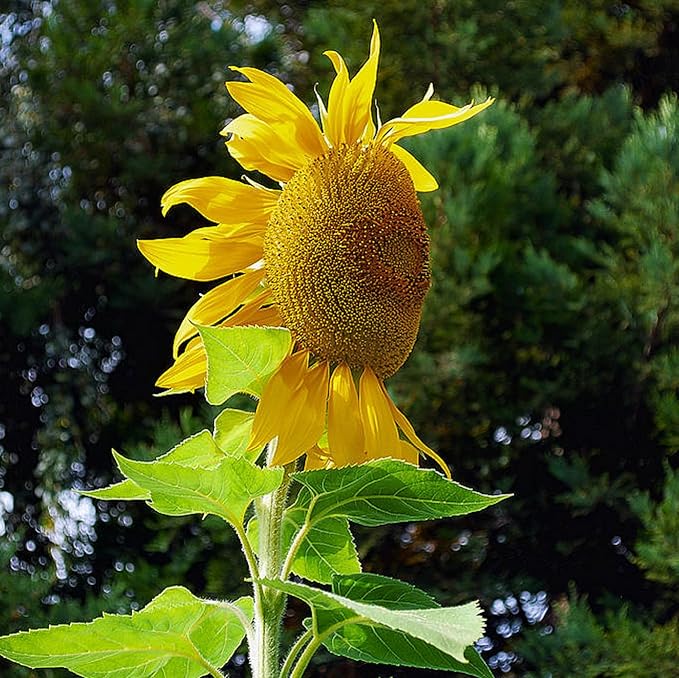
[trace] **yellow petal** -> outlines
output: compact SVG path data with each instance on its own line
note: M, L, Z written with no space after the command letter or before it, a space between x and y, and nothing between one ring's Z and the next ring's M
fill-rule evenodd
M449 479L451 478L451 473L449 468L445 461L435 452L424 443L417 435L413 427L406 417L395 405L388 394L383 384L380 384L381 388L390 408L393 419L412 445L421 452L434 460L438 464Z
M390 148L391 152L403 162L412 177L416 192L428 192L437 190L438 184L436 180L420 162L406 150L394 143Z
M239 311L226 321L224 326L247 325L274 327L279 327L283 325L278 306L272 305L255 308L244 307L242 310L243 314L239 316L242 311Z
M423 101L410 108L402 117L393 119L385 123L377 132L377 142L388 143L396 142L400 139L424 133L434 129L443 129L464 122L487 108L493 103L494 99L489 98L484 102L477 105L469 104L463 108L459 108L452 105L437 101Z
M219 285L206 293L190 308L175 335L173 346L173 358L177 357L181 344L196 335L198 331L194 324L212 325L229 315L257 288L263 278L265 273L264 269L248 271Z
M262 308L264 304L270 304L272 300L270 289L266 288L253 298L247 300L242 307L232 315L227 318L220 326L227 327L254 325L265 325L261 320L269 315L267 312L269 307Z
M408 441L401 440L401 453L399 456L400 459L416 466L418 465L419 451L412 445Z
M331 456L336 466L343 466L355 463L360 463L366 459L364 437L359 410L359 400L351 371L346 363L340 363L334 371L330 383L330 388L328 410L328 439Z
M372 138L374 131L374 124L372 120L372 103L376 82L380 48L380 38L377 23L373 21L373 30L369 57L354 78L350 80L345 62L339 53L330 50L324 53L330 60L336 72L336 76L330 89L327 112L324 129L327 138L334 147L342 143L352 143L363 138Z
M241 238L201 239L193 237L138 240L138 248L147 260L159 269L170 275L182 278L201 281L211 281L241 271L261 259L263 254L261 239L257 237Z
M284 404L282 408L286 418L278 436L278 443L271 463L277 465L284 465L293 461L315 445L323 434L325 426L328 391L329 364L325 361L315 365L304 374L301 387L296 393L289 406Z
M308 158L293 141L294 137L294 127L289 123L269 124L250 114L240 116L227 125L220 134L230 136L226 144L231 155L244 169L260 171L277 181L287 182L295 172L307 163Z
M312 470L332 468L334 467L333 460L328 456L327 451L322 449L317 445L306 451L304 470Z
M193 391L197 388L204 386L207 361L207 357L201 342L191 349L184 352L175 360L174 364L157 379L156 383L157 387L168 389L174 392Z
M359 409L365 437L365 446L368 459L387 457L398 457L401 449L397 428L392 416L390 406L390 399L386 397L380 381L370 367L365 367L359 382Z
M222 177L212 177L186 180L176 184L166 191L161 200L163 216L176 204L187 203L207 219L216 223L266 223L280 196L280 191L255 187L245 183Z
M248 449L253 450L262 447L278 435L286 418L290 416L288 408L296 394L301 388L308 361L308 352L302 351L285 358L279 367L266 384L256 410Z
M245 110L268 124L285 123L290 124L292 131L291 142L297 145L308 158L313 158L323 154L327 149L327 145L316 122L307 107L278 79L258 69L231 67L231 69L244 75L251 82L228 82L226 86L230 94Z

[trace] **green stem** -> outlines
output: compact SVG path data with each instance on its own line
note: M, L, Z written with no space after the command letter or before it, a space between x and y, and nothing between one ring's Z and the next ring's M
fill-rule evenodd
M255 582L254 639L254 647L250 648L253 678L278 678L280 670L280 634L286 599L284 593ZM279 579L282 565L282 547L281 538L283 514L285 509L291 480L290 475L294 470L295 464L285 466L284 478L280 487L272 493L260 498L256 503L259 537L259 556L258 575L260 579ZM270 465L275 452L275 439L267 447L267 465Z
M311 526L306 521L296 535L292 543L281 570L281 580L286 581L291 571L293 562L299 548L303 540L306 536Z
M290 678L302 678L305 670L313 656L322 643L322 636L312 637L312 639L306 647L300 657L294 669L290 674Z
M290 650L281 670L280 678L288 678L294 662L306 643L312 638L313 634L312 629L308 629L300 636Z
M329 627L322 633L318 635L313 635L316 627L315 618L312 624L312 628L307 633L312 633L312 639L306 647L299 658L296 665L290 674L290 678L302 678L305 671L313 656L326 638L330 636L341 627L360 617L353 618L343 620ZM294 650L299 641L293 648Z

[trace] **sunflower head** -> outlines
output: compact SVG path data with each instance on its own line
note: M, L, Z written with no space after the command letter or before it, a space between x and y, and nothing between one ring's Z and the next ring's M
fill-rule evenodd
M174 363L158 380L158 385L174 392L193 390L206 381L206 353L195 326L284 325L294 337L294 352L284 360L265 387L255 413L250 449L257 449L275 438L278 442L272 463L287 463L306 453L308 466L345 465L387 455L415 462L421 452L446 465L418 437L408 421L391 400L382 381L401 367L416 340L423 301L430 285L429 241L417 194L437 189L436 179L399 143L405 138L462 123L491 105L492 100L460 107L432 99L433 87L401 116L382 123L374 118L373 102L380 48L379 32L375 23L367 60L352 78L340 53L326 51L336 74L325 102L318 96L319 122L284 83L263 71L246 67L232 67L244 79L227 83L228 92L246 110L223 129L229 153L247 170L258 171L277 183L276 189L219 177L186 180L169 189L162 198L163 212L180 203L188 203L214 224L197 229L183 237L139 242L140 251L158 268L173 275L201 281L223 280L191 307L175 336Z
M371 367L378 376L385 378L397 371L410 353L418 330L422 304L430 284L428 235L411 176L402 162L385 146L357 143L341 145L312 160L289 181L269 219L264 238L264 258L267 280L284 322L300 345L319 357L335 363L344 362L354 368Z

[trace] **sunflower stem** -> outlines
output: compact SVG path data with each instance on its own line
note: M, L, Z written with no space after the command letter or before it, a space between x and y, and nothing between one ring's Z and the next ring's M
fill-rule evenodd
M283 613L285 609L286 595L263 584L255 587L254 646L251 650L251 664L254 678L278 678L280 674L280 639ZM284 467L284 478L280 487L274 492L259 499L256 503L259 539L259 576L263 579L280 579L283 558L281 537L283 514L286 506L291 479L290 475L295 469L294 463ZM275 452L276 439L267 446L267 465L270 465Z

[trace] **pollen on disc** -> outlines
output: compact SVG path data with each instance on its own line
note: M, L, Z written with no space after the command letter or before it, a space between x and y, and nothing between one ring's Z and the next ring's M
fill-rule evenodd
M356 368L370 366L381 379L390 376L403 364L413 347L419 326L422 305L430 284L429 241L419 203L409 172L392 152L381 146L341 145L316 159L295 174L285 187L266 229L264 247L267 280L284 322L298 343L320 358L345 362Z

